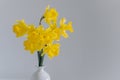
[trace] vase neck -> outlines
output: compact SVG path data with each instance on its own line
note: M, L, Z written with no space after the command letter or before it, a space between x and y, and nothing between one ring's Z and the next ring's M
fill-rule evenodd
M38 69L39 71L44 70L45 66L42 66L38 67Z

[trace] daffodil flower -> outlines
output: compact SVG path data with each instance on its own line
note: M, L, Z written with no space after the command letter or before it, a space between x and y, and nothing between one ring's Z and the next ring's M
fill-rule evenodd
M57 22L58 14L58 13L55 8L50 8L50 7L49 5L46 9L44 14L43 15L45 19L45 22L49 24Z
M23 21L25 20L19 20L21 21L17 21L17 23L13 25L13 31L16 35L16 37L20 37L26 34L26 33L28 29L28 25Z
M67 30L68 31L72 32L74 31L72 27L72 22L70 22L66 23L66 19L64 18L60 19L59 25L58 23L57 25L58 21L57 23L58 15L58 13L55 8L51 8L48 6L45 11L41 19L40 20L40 24L37 28L35 25L31 24L26 24L24 20L20 20L16 22L13 26L13 31L16 35L16 37L18 37L25 36L26 38L26 39L23 44L24 44L24 49L28 51L30 51L31 54L34 54L37 50L40 57L41 57L45 55L46 54L51 59L59 55L60 48L60 44L57 42L60 41L61 36L65 37L63 38L68 38ZM46 29L45 26L41 24L42 19L48 26Z

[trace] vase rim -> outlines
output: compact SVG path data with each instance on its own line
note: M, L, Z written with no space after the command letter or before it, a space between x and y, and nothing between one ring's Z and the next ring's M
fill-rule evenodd
M43 69L47 66L40 66L36 67L39 69Z

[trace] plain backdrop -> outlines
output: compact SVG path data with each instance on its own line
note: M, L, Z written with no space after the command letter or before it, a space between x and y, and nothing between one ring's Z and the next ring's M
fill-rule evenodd
M48 4L52 7L55 7L59 13L59 18L66 17L67 21L72 21L73 23L74 33L69 33L69 37L68 39L64 39L62 38L60 42L61 44L61 50L59 56L51 60L46 56L45 58L44 65L46 66L45 70L50 74L51 78L51 80L120 80L120 0L0 0L0 79L24 79L29 80L33 72L37 70L37 55L36 53L32 55L27 51L25 51L23 46L23 42L25 39L25 37L21 38L16 38L14 33L12 31L12 25L16 22L14 21L23 19L29 24L34 24L38 27L39 20L42 15L44 12L44 10Z

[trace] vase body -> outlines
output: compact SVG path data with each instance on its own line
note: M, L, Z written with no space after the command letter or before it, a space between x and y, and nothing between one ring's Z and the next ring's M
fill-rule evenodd
M50 80L50 77L48 73L44 70L44 66L40 67L38 67L37 71L34 72L31 78L31 80Z

